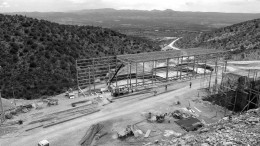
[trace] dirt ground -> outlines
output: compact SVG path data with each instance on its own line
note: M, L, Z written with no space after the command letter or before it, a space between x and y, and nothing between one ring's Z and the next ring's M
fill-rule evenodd
M167 130L172 130L179 133L184 133L186 132L174 123L173 119L169 119L170 123L167 122L163 123L148 123L143 116L144 113L150 112L154 113L159 112L163 113L172 112L177 109L181 109L190 106L197 115L199 119L203 119L207 123L216 122L224 116L224 112L223 109L217 106L201 100L205 93L201 89L201 79L194 79L190 81L178 82L168 87L166 92L165 87L156 88L158 93L155 97L151 90L143 91L140 93L134 93L115 100L114 102L105 106L101 106L101 111L93 114L47 128L38 128L25 132L26 129L31 128L26 124L38 116L48 114L72 108L71 103L92 98L94 98L96 95L85 97L82 96L74 99L68 99L63 94L53 97L54 98L59 99L59 105L32 111L15 117L17 119L24 119L26 123L19 127L15 131L0 137L0 146L16 146L20 145L29 146L35 146L40 140L47 139L51 145L60 146L74 146L79 145L79 142L91 124L100 123L104 124L105 129L108 133L97 142L97 145L105 146L140 145L164 138L163 133ZM145 139L131 137L123 141L114 138L117 129L124 128L128 125L130 125L139 122L138 127L145 133L148 129L152 130L150 137ZM237 65L229 66L228 69L237 71ZM110 97L110 93L105 93L103 97ZM175 105L176 101L180 101L181 105ZM192 82L192 88L188 87L190 82Z
M0 141L2 145L15 146L20 145L33 146L43 139L47 139L52 145L59 146L71 146L78 145L78 143L90 125L99 122L103 122L108 130L109 134L99 140L99 145L123 145L134 145L130 143L113 139L113 134L115 134L115 127L119 127L123 128L134 123L144 120L142 113L151 111L154 112L169 112L180 108L184 108L190 105L199 116L207 122L214 122L224 116L220 111L216 118L215 116L215 110L211 110L213 106L197 102L193 99L198 99L198 90L200 87L200 79L191 81L193 82L192 88L189 87L189 81L175 84L172 86L168 87L167 91L163 88L158 89L158 95L154 96L152 92L128 96L116 100L112 103L103 107L100 112L96 113L48 128L39 128L26 132L25 133L26 125L15 133L11 133L1 137ZM160 136L162 136L162 131L171 129L177 132L183 132L175 123L171 122L170 124L158 125L154 126L159 127L156 131L161 131ZM72 101L63 97L56 97L64 99L62 106L47 108L49 112L54 111L61 110L69 107ZM182 105L174 105L176 100L180 101ZM149 128L149 123L143 125L148 125L148 127L144 126L144 131ZM108 93L103 96L110 96ZM200 97L203 95L201 91ZM83 100L81 99L73 99L76 100ZM135 143L137 141L131 140ZM153 128L154 124L150 127ZM198 108L200 112L196 110ZM35 114L34 112L29 114Z

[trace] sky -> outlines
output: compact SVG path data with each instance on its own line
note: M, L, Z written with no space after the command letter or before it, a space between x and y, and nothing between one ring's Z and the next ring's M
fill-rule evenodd
M190 11L213 12L225 12L230 13L228 12L237 13L260 13L260 0L0 0L0 12L30 12L34 11L43 12L64 12L77 10L88 9L110 8L119 9L126 9L147 10L151 10L155 9L160 10L171 9L177 11Z

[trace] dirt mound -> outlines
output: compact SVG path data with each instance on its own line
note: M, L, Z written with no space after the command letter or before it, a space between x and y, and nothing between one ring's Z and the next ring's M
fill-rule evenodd
M3 105L3 107L5 111L10 110L15 108L15 105L10 101L6 99L2 98L1 98ZM1 112L1 107L0 110Z

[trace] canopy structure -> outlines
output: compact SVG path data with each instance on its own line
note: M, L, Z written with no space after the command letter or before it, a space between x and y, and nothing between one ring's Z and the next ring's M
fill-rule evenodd
M228 52L224 50L206 49L184 49L182 50L162 51L150 52L144 53L134 54L118 55L117 58L122 61L125 62L140 62L157 60L170 59L184 57L195 56L199 56L211 54L218 54Z

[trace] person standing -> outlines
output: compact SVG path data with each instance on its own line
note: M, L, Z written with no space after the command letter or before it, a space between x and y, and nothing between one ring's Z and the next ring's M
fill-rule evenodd
M190 89L192 85L192 82L190 82Z

